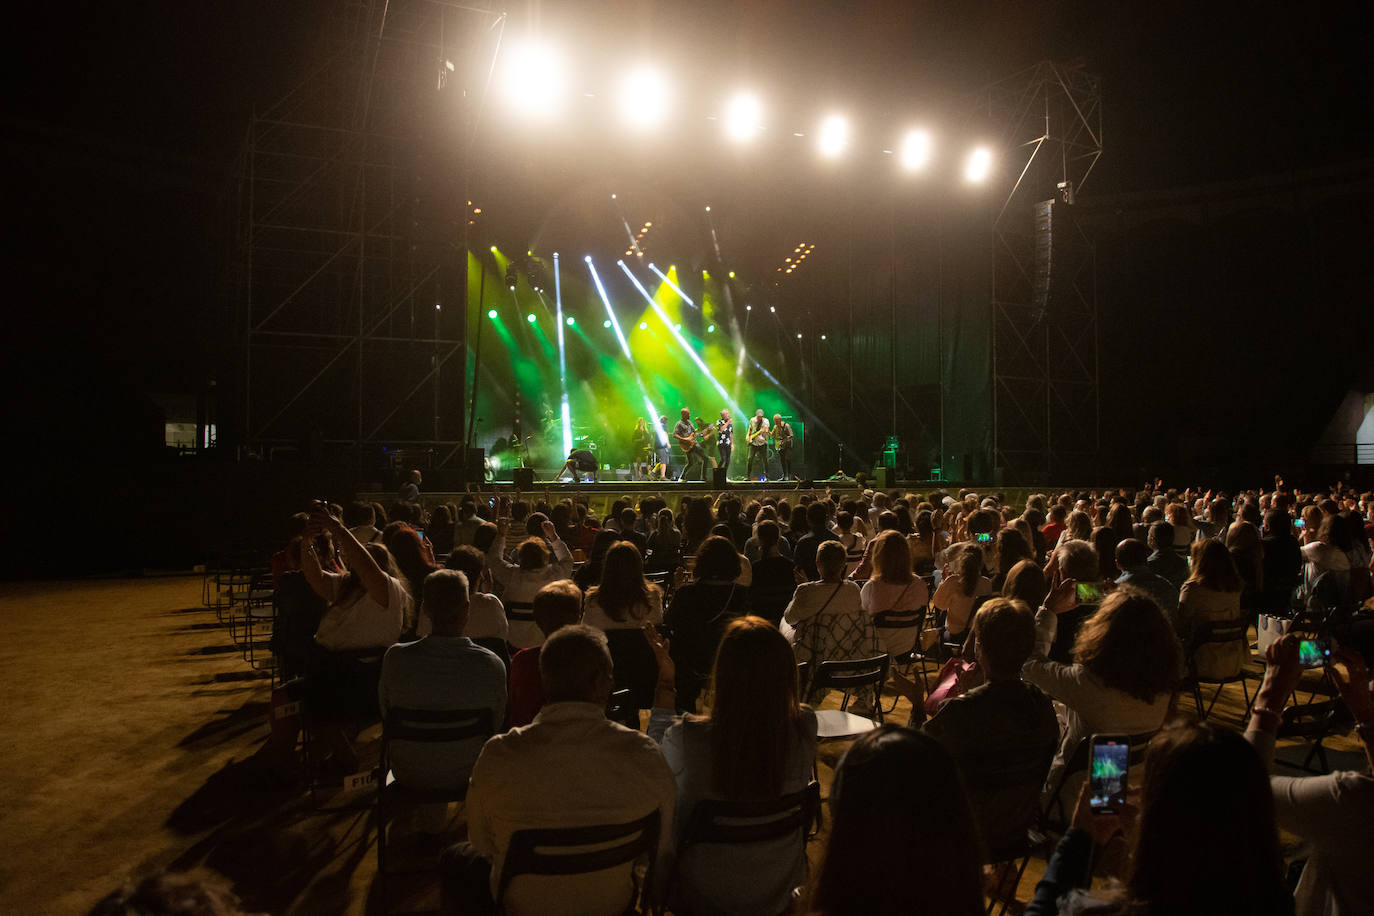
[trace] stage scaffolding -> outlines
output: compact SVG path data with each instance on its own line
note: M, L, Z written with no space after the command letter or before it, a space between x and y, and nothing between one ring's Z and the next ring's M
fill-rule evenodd
M313 460L351 452L359 467L382 460L382 444L419 452L437 464L460 461L466 379L466 235L473 213L462 181L467 117L456 75L473 71L461 57L496 17L465 6L428 0L354 0L340 3L319 37L318 62L293 90L251 119L238 162L234 324L240 356L239 434L249 447L301 449Z
M991 85L985 96L989 121L1005 127L1002 149L1019 151L1017 181L993 220L992 350L992 463L1008 481L1053 479L1093 472L1100 444L1098 325L1094 243L1074 217L1073 203L1102 152L1102 105L1099 79L1077 63L1046 62Z

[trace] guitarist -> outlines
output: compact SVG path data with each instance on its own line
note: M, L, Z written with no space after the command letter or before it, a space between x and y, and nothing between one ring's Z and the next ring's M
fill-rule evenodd
M691 477L695 468L698 481L704 479L705 455L700 445L689 408L683 407L681 411L681 418L673 430L673 436L685 454L685 465L679 480L686 480Z
M786 481L792 479L792 472L791 461L794 435L791 427L778 413L773 416L773 429L772 436L782 469L782 479Z
M769 422L762 409L758 409L749 422L746 434L746 440L749 447L749 456L747 464L747 477L755 480L755 463L757 459L766 478L767 472L767 444L769 432Z

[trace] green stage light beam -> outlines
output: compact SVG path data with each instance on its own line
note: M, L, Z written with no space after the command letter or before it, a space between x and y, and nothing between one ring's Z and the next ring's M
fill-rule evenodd
M718 393L738 417L744 415L740 407L715 377L705 363L690 344L675 327L673 323L659 305L647 291L622 260L617 262L626 275L700 371L711 383Z
M559 381L561 396L562 441L564 456L571 451L572 444L569 400L566 379L566 353L561 291L560 261L558 253L554 251L553 256L558 355L559 369ZM571 325L571 316L568 321Z
M679 297L688 305L699 310L699 306L681 290L679 286L665 274L655 265L655 264L651 263L647 266L665 283L676 292Z
M617 319L599 275L594 266L591 256L587 255L584 259L606 311L624 355L629 364L649 416L653 418L654 425L658 433L661 444L667 445L667 432L657 420L661 413L654 405L643 382L627 341Z

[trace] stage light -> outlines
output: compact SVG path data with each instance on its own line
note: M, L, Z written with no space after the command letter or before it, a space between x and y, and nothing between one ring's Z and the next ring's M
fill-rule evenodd
M575 320L574 316L567 316L565 320L565 324L570 327L575 326Z
M714 333L717 327L713 324L709 324L707 328L707 333Z
M966 162L964 173L965 180L971 183L980 183L988 177L991 169L992 155L990 150L985 147L978 147L971 151Z
M752 311L752 305L746 305L746 311Z
M645 130L658 126L666 119L670 105L670 90L667 80L661 72L648 66L641 66L630 72L622 83L619 95L619 107L624 118L634 129Z
M914 171L924 168L931 156L932 141L929 133L923 129L910 130L904 137L900 147L900 161L903 168L909 171Z
M674 326L675 330L676 330L680 331L682 327L680 323L676 323Z
M533 324L537 321L535 314L529 312L526 317L527 322Z
M705 212L709 213L710 211L711 213L711 208L708 204L705 208Z
M770 313L776 314L776 309L774 306L770 306Z
M797 333L796 337L800 340L803 336L802 333Z
M731 270L728 274L729 278L734 279L735 277L735 272Z
M603 328L610 329L612 326L610 319L603 320Z
M827 340L827 335L825 334L821 334L820 337L821 340Z
M497 309L490 309L487 313L488 317L493 320L497 318L498 314Z
M493 245L489 248L492 253L497 253L498 249L497 250L497 246Z
M727 137L736 142L745 142L751 139L761 126L762 107L757 97L750 93L740 92L731 98L726 107L724 121L724 126Z
M830 115L822 122L817 143L819 152L826 158L836 158L845 152L849 142L849 126L846 119L838 115Z
M506 97L511 106L527 116L542 119L552 116L559 108L566 90L566 82L561 59L557 52L546 44L532 42L510 49L505 56L503 83Z
M647 330L648 326L647 322L643 321L638 326L640 330Z
M436 312L441 310L441 306L440 302L435 304L435 308Z

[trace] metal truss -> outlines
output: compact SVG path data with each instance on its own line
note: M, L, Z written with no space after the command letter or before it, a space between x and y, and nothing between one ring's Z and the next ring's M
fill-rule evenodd
M470 213L449 164L462 155L462 111L442 89L453 73L458 27L469 8L426 0L351 0L340 4L321 38L321 58L294 90L252 118L238 163L235 322L240 354L240 435L246 445L267 447L306 442L353 446L359 455L375 446L411 447L451 456L461 442L466 366L465 234Z
M993 221L992 347L993 464L1010 479L1043 480L1049 477L1092 473L1100 441L1098 338L1094 244L1074 218L1072 204L1102 153L1101 97L1099 80L1076 62L1064 64L1047 61L988 87L985 97L990 122L1005 126L1003 149L1019 150L1026 156L1016 182Z

